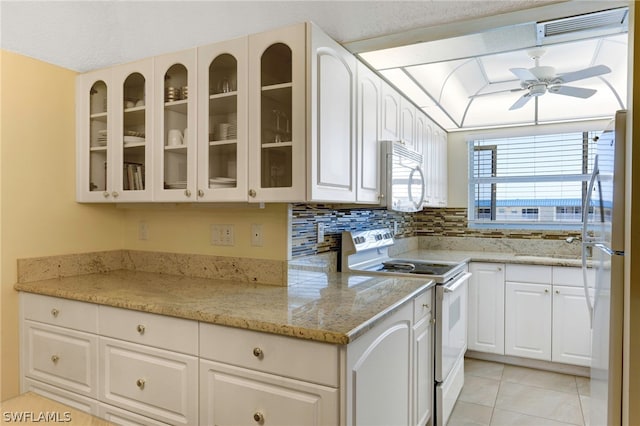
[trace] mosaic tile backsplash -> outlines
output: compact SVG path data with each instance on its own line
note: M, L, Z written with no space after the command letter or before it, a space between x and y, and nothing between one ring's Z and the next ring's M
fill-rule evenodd
M397 227L396 239L416 236L504 238L525 239L562 240L570 236L578 237L581 233L573 232L526 230L472 229L468 227L466 208L426 208L416 213L405 213L389 211L384 208L363 208L337 209L333 206L300 204L292 204L292 257L294 258L340 250L342 230L360 230L382 228L394 229L394 222ZM316 242L318 223L324 224L325 240L320 243Z

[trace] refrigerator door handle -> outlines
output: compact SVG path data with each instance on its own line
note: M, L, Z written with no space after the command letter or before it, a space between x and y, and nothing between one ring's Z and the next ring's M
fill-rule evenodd
M599 249L603 251L607 254L611 256L624 256L624 251L618 250L614 250L608 246L604 244L600 243L596 243L592 244L588 244Z
M587 230L588 220L589 206L596 179L599 173L598 164L598 156L596 155L594 162L594 167L584 199L583 206L582 249L582 265L583 285L586 303L588 309L591 329L592 328L593 316L593 305L590 298L587 277L587 248L593 246L593 243L588 240Z

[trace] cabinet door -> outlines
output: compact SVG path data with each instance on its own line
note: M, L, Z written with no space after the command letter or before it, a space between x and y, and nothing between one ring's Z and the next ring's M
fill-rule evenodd
M196 65L196 49L191 49L181 52L160 56L154 58L154 136L149 145L153 144L154 164L158 166L154 168L154 200L161 201L189 202L196 200L196 106L197 96Z
M411 304L405 306L349 345L347 349L347 402L347 424L360 425L406 425L412 422L411 399L413 382L412 353L412 329L411 318L413 314Z
M505 351L504 344L504 307L505 299L504 264L472 262L470 266L471 277L469 283L468 322L468 349L478 351L504 355Z
M381 123L380 140L392 140L396 141L400 139L401 135L400 130L400 110L401 96L395 89L385 82L382 82L382 89L381 116Z
M114 125L111 139L113 152L114 178L114 189L111 194L116 202L139 202L152 200L152 180L153 172L152 153L154 136L152 123L153 117L152 110L154 105L153 90L153 58L119 66L112 68L114 94L112 112L112 117Z
M436 152L436 165L435 196L438 207L446 207L447 203L448 179L448 167L447 163L448 159L447 152L447 135L443 130L437 129L435 134Z
M416 116L416 109L414 105L403 97L400 97L400 140L404 142L408 148L419 151L416 146L416 136L415 132Z
M196 357L175 353L168 351L101 337L99 341L100 370L99 375L100 383L99 400L167 423L189 425L198 424L198 361Z
M249 202L292 201L306 200L306 24L301 24L264 33L249 36L249 114L252 118L249 127Z
M552 361L585 366L589 366L591 359L591 326L583 288L563 286L553 286L553 298Z
M434 387L433 368L433 326L430 314L414 327L414 368L413 374L414 380L414 399L413 397L414 411L413 424L417 426L423 426L428 424L433 414L433 406L434 398L433 391Z
M307 27L307 38L309 46L309 121L309 131L310 151L307 165L310 178L308 182L309 187L307 192L309 201L327 201L356 202L356 148L355 129L356 117L355 113L356 101L356 60L354 56L311 23Z
M380 158L379 136L380 120L381 79L364 64L357 62L357 130L357 159L358 163L357 172L357 202L379 203L380 187L379 167L381 167Z
M424 204L427 206L437 206L436 193L435 195L437 176L436 177L437 167L436 156L437 154L434 131L434 125L429 120L424 127L424 133L422 137L423 141L423 170L425 177L425 197Z
M248 129L248 60L247 53L248 37L228 41L198 48L198 90L199 94L198 151L198 200L203 201L247 201ZM261 119L257 115L254 120Z
M24 351L23 355L24 373L26 377L38 380L75 393L94 398L97 394L97 339L95 335L24 320Z
M338 396L338 389L300 381L211 361L200 360L200 425L224 425L259 424L301 426L308 425L335 425L339 423Z
M551 286L543 284L533 284L513 282L506 282L505 309L505 354L524 357L551 361L551 311L552 307Z
M111 69L106 69L88 73L78 76L76 82L76 133L77 170L76 197L78 202L111 202L113 187L112 177L113 171L112 153L113 149L113 117L111 101L113 97L113 87L111 77Z

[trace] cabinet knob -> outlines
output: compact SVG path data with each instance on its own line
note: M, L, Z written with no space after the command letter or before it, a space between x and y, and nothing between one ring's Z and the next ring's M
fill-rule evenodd
M136 329L139 334L142 335L145 333L145 326L141 324L137 325Z
M430 305L428 304L422 304L422 307L428 309L430 309Z
M56 319L59 314L59 310L57 308L53 308L52 310L51 308L51 315Z
M253 416L254 421L261 424L264 423L264 415L260 412L255 412Z
M51 360L55 365L59 360L59 356L55 355L53 355L51 356Z
M555 291L556 294L560 294L560 291L558 290Z
M110 195L108 191L104 191L103 194L104 198L108 198Z
M136 382L136 386L141 390L143 390L145 386L145 380L143 378L139 378Z
M261 348L257 347L256 346L253 350L253 355L258 358L261 358L263 356L263 352Z
M113 197L116 198L120 195L119 194L117 191L113 191L112 194Z
M545 293L549 293L549 289L545 289Z
M434 318L433 317L430 321L431 324L435 324L436 323L436 319Z
M198 197L204 197L205 193L204 195L204 190L200 189L199 189L197 193Z
M184 191L186 197L191 197L191 191L188 189L186 189L185 192Z
M256 197L257 194L255 190L251 189L248 191L248 195L253 198Z

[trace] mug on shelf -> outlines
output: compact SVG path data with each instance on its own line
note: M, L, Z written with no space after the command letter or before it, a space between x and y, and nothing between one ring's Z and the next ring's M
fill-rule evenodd
M178 146L183 144L183 137L182 132L178 129L170 129L168 133L168 145L171 146Z

